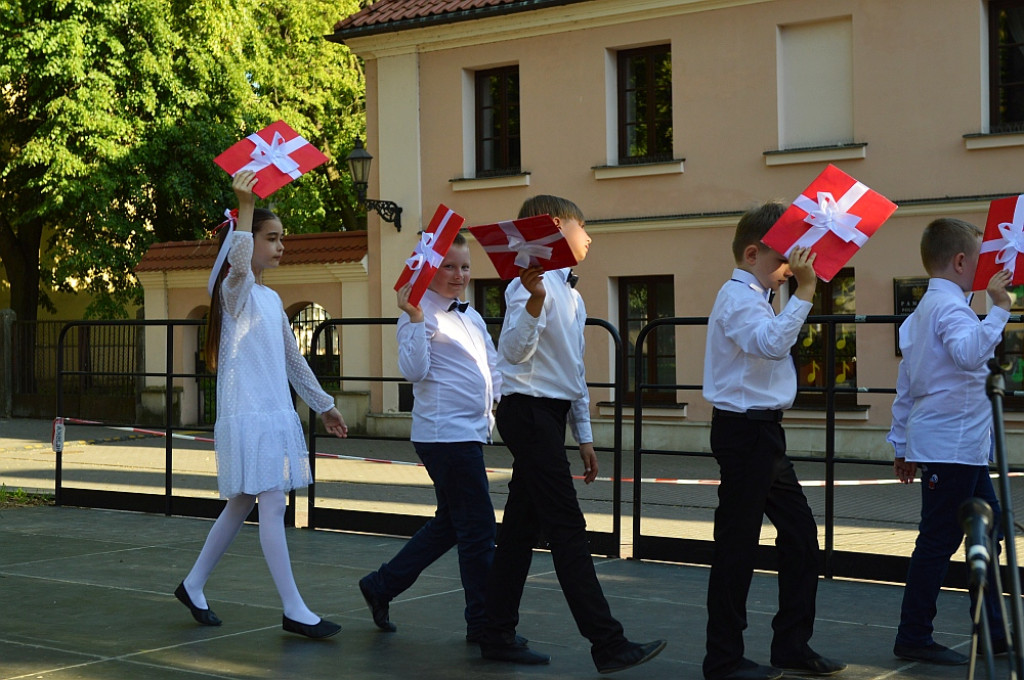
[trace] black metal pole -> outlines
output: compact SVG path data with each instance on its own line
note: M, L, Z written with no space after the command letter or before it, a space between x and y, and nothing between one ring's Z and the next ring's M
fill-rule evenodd
M999 472L1000 499L1008 569L1010 578L1011 608L1011 626L1010 651L1013 661L1010 678L1024 677L1024 605L1021 598L1021 587L1015 542L1015 523L1009 477L1009 466L1005 448L1005 436L1002 403L1002 399L1005 393L1005 382L1002 368L997 359L991 358L988 363L990 375L986 383L986 391L992 403L995 458Z
M165 515L169 517L172 513L172 472L173 464L172 423L173 401L173 368L174 364L173 341L174 324L168 323L166 327L165 388Z

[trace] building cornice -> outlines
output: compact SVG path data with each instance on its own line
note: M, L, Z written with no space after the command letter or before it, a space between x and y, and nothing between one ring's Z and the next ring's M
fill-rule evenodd
M723 212L659 216L635 216L587 220L586 229L590 234L717 228L735 226L743 210ZM975 196L911 199L896 201L898 208L893 217L929 217L975 213L987 213L991 200L1015 195L1011 193Z
M397 22L387 31L362 36L354 35L344 37L343 42L364 60L412 53L438 51L533 37L540 37L572 31L599 28L630 22L659 19L679 15L768 2L773 0L629 0L593 0L518 12L513 20L509 17L510 11L482 18L468 17L464 21L415 27L421 24Z
M264 272L264 283L269 286L300 284L319 284L335 282L360 281L368 281L367 259L365 255L360 262L336 263L320 263L297 265L287 265ZM155 271L139 272L137 276L143 288L162 288L169 289L199 288L206 289L210 272L205 270L177 270L173 271Z

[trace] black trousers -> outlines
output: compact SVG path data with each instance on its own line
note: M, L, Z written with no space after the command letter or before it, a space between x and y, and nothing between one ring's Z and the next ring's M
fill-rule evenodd
M711 447L720 468L719 504L715 514L714 536L715 544L709 581L707 602L708 614L706 654L703 664L704 676L710 680L729 674L739 666L744 656L743 630L747 627L746 605L763 518L767 516L777 530L779 609L771 624L774 632L770 659L778 661L801 659L811 654L808 644L813 631L819 560L816 524L791 462L786 454L785 434L780 423L739 417L721 418L716 416L711 423Z
M557 578L580 633L592 642L592 651L611 649L625 642L622 626L612 615L596 574L586 535L586 523L578 502L564 445L569 401L514 395L502 396L496 415L498 431L514 457L508 497L486 590L485 609L488 621L484 637L490 644L507 644L514 640L522 594L531 563L533 550L541 534L550 548Z

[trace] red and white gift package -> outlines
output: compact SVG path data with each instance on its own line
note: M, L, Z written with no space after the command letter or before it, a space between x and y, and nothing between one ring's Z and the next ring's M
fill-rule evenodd
M418 305L463 224L466 220L442 204L437 209L429 224L422 234L411 256L405 261L406 265L394 287L396 291L411 281L412 286L408 300L412 306Z
M1024 263L1021 259L1024 254L1024 194L991 201L989 209L978 264L972 290L985 290L992 276L1000 270L1005 269L1012 273L1012 285L1024 284Z
M328 160L326 156L307 141L283 121L278 121L236 143L215 158L214 162L232 176L244 170L254 171L258 179L252 192L264 199L285 185Z
M809 247L816 255L814 269L820 279L829 282L897 208L896 204L830 164L796 199L762 239L763 243L788 257L794 247Z
M468 227L470 231L484 249L502 279L511 279L519 276L520 269L540 265L547 271L574 266L577 262L569 245L549 214L483 225Z

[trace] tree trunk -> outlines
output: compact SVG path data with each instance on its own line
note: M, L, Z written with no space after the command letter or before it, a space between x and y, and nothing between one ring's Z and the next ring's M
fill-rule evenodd
M35 321L38 316L40 270L39 269L42 223L39 219L22 224L18 234L14 232L9 222L4 216L0 214L0 260L3 264L11 287L11 307L14 311L18 321Z

